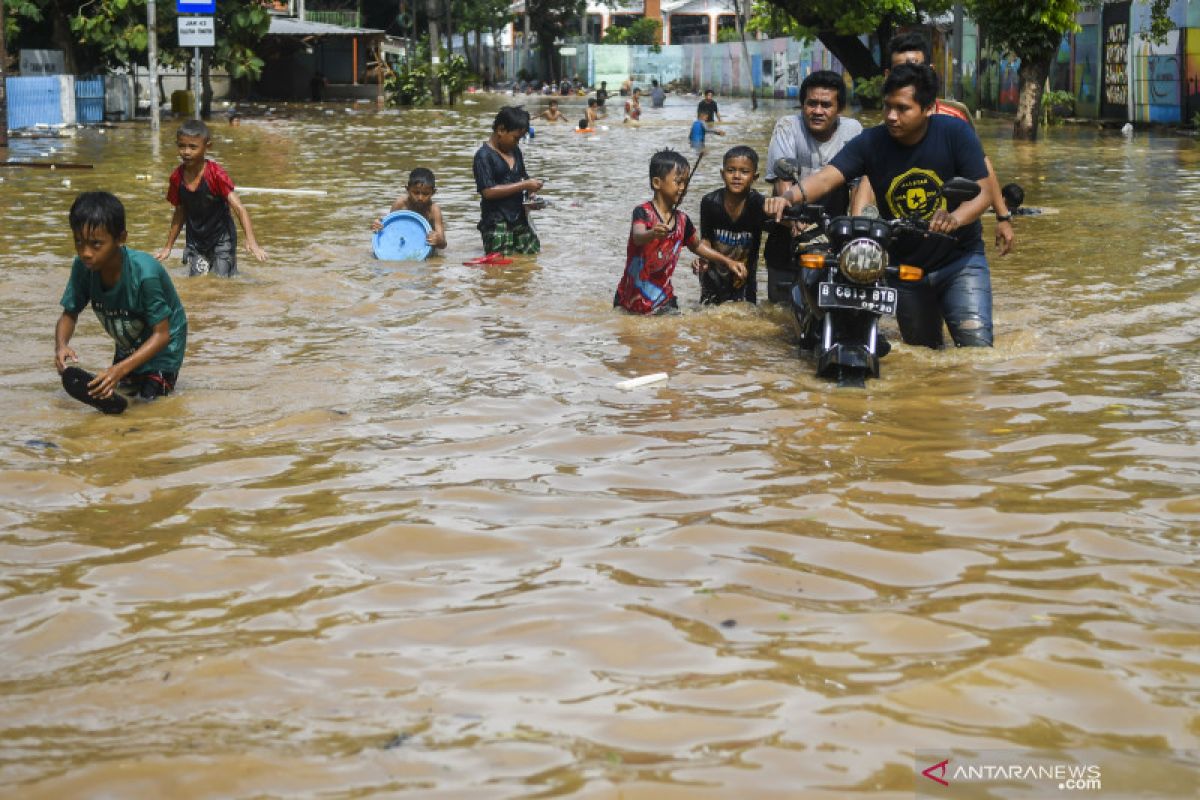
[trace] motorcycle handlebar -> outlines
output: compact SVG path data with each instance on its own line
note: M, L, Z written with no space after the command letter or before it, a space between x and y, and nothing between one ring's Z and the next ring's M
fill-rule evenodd
M825 210L823 206L806 204L797 204L790 207L784 210L782 217L783 221L796 221L814 223L821 222L825 215Z

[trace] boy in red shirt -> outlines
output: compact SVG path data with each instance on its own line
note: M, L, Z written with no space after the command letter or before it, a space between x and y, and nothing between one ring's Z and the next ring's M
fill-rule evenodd
M177 134L177 144L181 165L170 176L167 200L175 207L166 244L154 257L161 262L165 262L185 222L187 231L183 260L188 267L190 275L199 275L211 271L223 277L231 277L237 273L236 258L237 234L231 211L237 215L245 232L248 250L260 261L266 261L267 255L256 241L248 212L242 204L227 173L216 163L205 157L212 141L207 126L199 120L188 120L182 124Z
M722 264L742 280L747 276L746 267L705 244L690 219L678 206L686 191L690 169L687 161L682 154L665 148L651 158L649 173L654 198L634 208L627 250L627 262L614 298L614 305L636 314L656 314L678 309L671 281L682 247L686 245L692 252L708 261Z

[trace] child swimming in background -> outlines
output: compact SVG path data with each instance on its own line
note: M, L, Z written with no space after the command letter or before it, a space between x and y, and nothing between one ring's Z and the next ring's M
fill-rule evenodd
M589 121L586 117L580 119L577 124L576 133L594 133L595 129L589 126Z
M555 99L549 100L549 105L547 109L539 114L539 118L545 119L551 123L555 123L565 121L566 117L562 113L559 108L559 101Z
M431 170L424 168L416 168L410 172L405 195L396 198L389 212L408 210L421 215L431 225L431 231L427 234L426 243L433 247L441 250L447 246L443 216L440 207L432 198L436 191L435 177ZM379 231L383 228L382 219L376 219L372 225L372 231Z
M634 208L627 248L626 265L615 294L613 304L635 314L656 314L678 309L671 279L683 245L709 262L722 265L743 281L746 276L746 266L704 244L690 219L678 206L686 190L690 170L688 162L680 153L668 149L656 152L650 161L649 176L654 198Z
M1057 214L1059 209L1044 207L1027 207L1023 206L1025 195L1023 188L1015 183L1010 183L1001 188L1001 193L1011 216L1028 216Z
M638 122L641 116L640 95L640 89L633 87L630 99L625 102L624 110L625 114L624 122Z

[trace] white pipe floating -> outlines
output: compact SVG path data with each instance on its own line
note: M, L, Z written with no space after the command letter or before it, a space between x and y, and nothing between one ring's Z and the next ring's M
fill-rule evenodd
M615 387L624 390L629 390L646 385L660 382L667 381L670 376L666 373L656 373L641 376L618 382Z
M245 187L237 186L234 190L240 194L248 194L252 193L265 194L297 195L312 196L323 196L327 195L327 190L297 189L289 189L254 187Z

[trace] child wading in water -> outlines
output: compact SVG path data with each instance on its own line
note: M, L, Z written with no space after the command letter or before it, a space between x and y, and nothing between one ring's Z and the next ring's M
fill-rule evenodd
M547 109L539 114L539 117L545 119L551 123L555 123L567 120L560 110L558 100L553 99L549 101L549 105Z
M72 264L70 278L61 300L62 312L55 329L55 364L66 390L73 397L106 413L121 413L128 405L124 397L114 392L120 386L128 386L146 400L169 394L174 388L186 347L187 321L184 310L166 269L148 254L125 247L127 236L124 207L116 197L106 192L89 192L79 195L70 209L69 217L77 255ZM116 346L112 366L94 376L66 363L79 361L76 352L69 346L81 311L89 304Z
M744 279L736 276L719 264L710 264L699 258L692 268L699 274L701 289L701 304L715 304L736 299L756 303L756 268L763 229L779 208L787 208L787 202L778 197L766 198L752 187L758 176L758 153L749 146L736 146L725 153L721 171L724 187L703 196L700 207L701 237L706 245L747 266Z
M702 109L697 112L697 119L693 123L689 133L689 142L693 149L700 150L704 149L706 134L711 133L718 135L724 135L724 131L710 127L710 122L711 118L709 114L710 113Z
M627 261L614 298L614 307L619 306L632 313L643 314L661 313L678 308L671 280L683 245L710 262L719 263L744 280L746 273L745 266L704 244L690 219L677 207L685 193L689 177L689 163L680 153L667 149L655 153L650 162L649 175L654 198L634 208L627 249Z
M535 254L540 252L540 242L529 222L525 205L543 185L543 180L529 178L518 143L529 128L529 115L523 108L507 105L496 114L491 136L478 150L474 158L473 169L476 185L481 197L481 218L478 226L486 253L518 254Z
M440 207L432 198L436 191L434 172L425 168L417 168L410 172L405 195L397 197L389 212L407 210L419 214L426 219L432 229L427 235L425 242L435 248L441 249L447 246L443 217ZM372 231L379 231L382 227L382 219L376 219L372 225Z
M206 157L211 142L208 127L200 120L188 120L181 125L176 138L181 165L170 176L167 200L175 207L166 244L155 256L160 262L167 259L179 233L186 223L186 243L182 259L193 276L211 271L224 278L237 274L236 252L237 234L231 211L236 214L246 235L247 249L260 261L266 261L267 255L256 241L248 212L242 204L227 173L217 164Z

